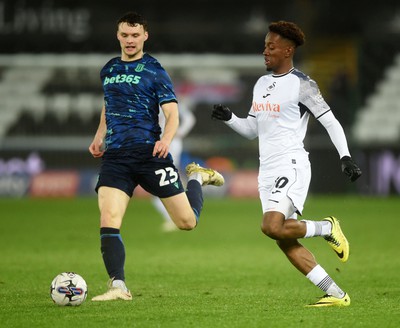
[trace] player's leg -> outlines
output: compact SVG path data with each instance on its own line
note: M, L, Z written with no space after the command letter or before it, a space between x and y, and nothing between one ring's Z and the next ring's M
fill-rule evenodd
M282 213L283 209L278 208L280 207L274 207L275 211L264 212L263 219L261 229L263 233L272 239L276 240L289 239L294 239L303 238L306 233L306 225L304 222L289 218L290 219L285 219L285 217ZM291 201L288 197L283 198L278 205L282 205L286 202L290 207Z
M194 163L189 164L186 168L186 172L188 180L185 192L180 178L178 172L171 159L154 159L146 169L147 173L142 175L139 182L143 188L152 194L158 196L163 203L171 218L180 229L185 230L191 230L197 225L203 206L203 195L202 186L207 185L221 186L225 182L221 174L214 170L209 168L204 168Z
M302 166L291 167L267 174L261 172L259 177L260 189L260 197L262 202L264 217L262 225L262 231L267 235L274 239L279 240L289 238L295 239L322 236L328 243L342 262L347 262L349 255L349 244L341 228L338 220L331 216L318 221L310 220L297 221L297 213L301 214L308 191L311 178L311 169L307 162ZM295 212L291 219L282 220L279 213L285 212L293 204Z
M92 298L93 301L105 301L118 299L131 300L132 298L130 291L126 288L125 281L124 267L125 261L125 250L120 231L122 220L129 202L130 198L125 192L113 187L101 186L98 190L98 203L100 211L100 228L101 250L104 263L108 274L110 278L108 291L105 293Z
M319 221L290 219L282 220L282 213L277 211L265 212L262 224L262 232L273 239L278 240L290 238L294 239L321 236L327 241L342 262L347 262L349 255L349 244L345 236L340 227L339 222L335 217L328 217ZM282 199L279 204L273 204L276 206L282 205L283 203L292 204L291 200L286 197L286 199Z
M177 231L178 229L176 225L172 220L160 198L153 196L152 195L151 200L151 201L153 205L157 211L161 216L163 220L162 229L164 232L168 232Z
M316 286L325 291L326 295L317 302L321 306L329 306L345 306L350 304L350 299L347 294L343 292L321 266L317 264L312 253L297 241L298 238L303 238L309 233L308 226L304 221L298 221L296 212L303 207L305 197L297 197L297 195L306 194L308 190L307 179L307 171L300 170L291 176L291 172L285 172L277 178L272 176L266 177L262 177L258 180L261 182L260 193L264 215L261 228L263 232L271 238L277 240L277 244L287 257L291 263L311 281ZM324 221L320 222L319 226L320 228L319 235L323 234L329 234L331 229L328 222ZM286 183L293 187L293 190L286 188ZM296 182L303 182L299 186ZM302 178L302 174L305 174L305 178Z
M147 163L146 167L141 168L141 174L137 176L138 183L147 191L154 196L159 197L168 213L170 217L179 229L186 230L192 230L196 225L196 215L194 211L202 211L203 200L201 184L197 181L188 181L186 193L177 168L174 166L171 155L166 158L154 158ZM193 203L189 202L188 194L190 195Z
M190 163L186 168L186 172L188 180L187 183L186 192L166 198L161 198L161 199L171 218L180 229L185 230L190 230L196 227L198 221L203 207L203 196L202 185L222 185L224 181L223 177L215 170L204 168L194 163Z
M304 220L307 226L307 233L305 237L311 237L321 235L328 243L337 255L340 261L345 262L348 260L350 248L349 243L347 239L341 229L339 222L339 220L332 216L326 218L321 221L314 221ZM330 226L330 229L325 228Z
M303 166L297 165L279 169L274 172L270 171L268 172L260 171L259 182L260 198L264 215L261 227L262 232L274 240L303 238L306 234L307 227L305 222L297 221L297 213L301 213L306 198L311 177L310 165L307 161Z
M177 231L178 228L171 218L166 209L160 198L153 196L152 199L152 203L157 211L161 216L163 220L162 229L164 232L168 232ZM172 157L173 162L175 166L180 173L180 159L182 151L183 145L182 139L177 136L175 136L171 143L169 148L169 152Z
M316 286L326 293L318 302L307 306L346 306L350 305L350 297L339 287L322 267L318 265L312 253L302 245L295 239L288 239L284 240L278 240L277 244L293 265L295 267L301 272Z
M191 230L196 227L197 222L196 218L195 211L192 207L187 196L185 192L176 195L161 199L162 202L171 218L178 228L182 230ZM199 189L196 204L197 202L197 207L196 211L200 213L203 205L203 201L201 187L199 184Z
M350 298L333 280L320 265L318 265L312 253L301 244L294 238L285 238L279 239L275 237L279 234L275 233L271 236L277 240L277 244L292 264L295 267L302 273L316 286L325 292L329 296L325 296L318 301L314 306L322 306L321 303L325 306L345 306L350 304ZM290 212L294 212L294 206L290 210L290 206L286 206L281 209L286 213L274 212L268 212L269 215L264 215L263 225L270 226L278 226L286 228L274 229L272 227L271 231L287 231L287 233L280 234L283 236L292 234L293 235L305 230L304 223L293 219L285 219L285 216L289 216ZM274 222L271 224L265 224L270 220ZM289 222L288 227L285 227L285 222ZM297 221L300 225L294 224Z
M171 218L162 202L158 197L153 197L153 204L158 212L162 215L163 220L162 229L165 232L171 232L179 230L176 224ZM173 162L181 176L181 156L183 148L183 140L181 136L177 135L176 134L170 145L169 149L169 153L171 154Z
M262 204L264 216L261 228L264 233L271 238L276 240L305 238L318 236L322 236L329 241L333 246L339 242L345 246L349 244L343 241L347 241L340 229L339 223L336 219L332 218L316 221L305 220L297 221L297 214L301 214L308 191L311 178L311 170L309 162L304 162L303 166L298 164L284 168L281 168L275 172L267 172L261 171L259 176L260 192L260 197ZM290 213L284 219L282 213ZM344 252L347 255L348 246Z
M100 227L108 227L118 229L120 229L122 222L123 217L129 203L130 198L124 191L111 187L103 186L98 189L98 204L100 212Z
M171 217L179 228L184 229L182 226L186 227L186 231L194 228L199 220L203 205L203 197L202 186L207 185L222 186L224 183L224 177L218 172L209 168L204 168L194 162L186 166L186 173L188 181L185 195L187 200L185 202L181 193L180 198L175 197L171 197L168 199L162 199ZM187 226L188 221L195 224ZM188 213L190 212L189 207L192 211L193 215ZM193 216L194 214L195 222L193 222ZM191 229L187 229L188 226Z
M286 239L284 240L277 240L276 242L279 247L283 252L295 268L299 270L302 274L307 275L313 268L317 266L317 264L314 256L311 252L295 239Z

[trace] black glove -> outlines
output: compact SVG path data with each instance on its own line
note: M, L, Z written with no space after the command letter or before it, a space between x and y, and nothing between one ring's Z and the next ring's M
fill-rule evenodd
M347 156L344 156L341 160L341 164L342 172L349 177L350 181L353 182L355 181L361 176L362 172L359 167L355 164L351 157Z
M232 115L232 113L228 107L221 104L216 104L218 105L214 105L213 108L211 116L212 119L222 120L224 121L228 121L231 119Z

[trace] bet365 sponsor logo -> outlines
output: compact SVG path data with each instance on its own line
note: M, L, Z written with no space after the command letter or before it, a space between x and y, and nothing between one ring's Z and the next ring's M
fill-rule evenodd
M110 77L105 77L103 84L104 85L118 83L122 83L137 84L140 82L141 76L139 76L131 74L128 75L124 74L118 74L118 75Z

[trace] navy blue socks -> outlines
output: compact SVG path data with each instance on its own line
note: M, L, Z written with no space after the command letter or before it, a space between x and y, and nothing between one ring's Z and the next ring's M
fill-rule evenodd
M203 196L202 187L198 180L193 179L188 181L187 186L186 194L188 198L190 204L195 214L197 223L199 220L200 214L202 210L203 204Z
M125 250L120 233L119 229L103 227L104 228L100 228L101 247L101 251L104 263L107 271L110 278L114 278L116 280L125 280L124 272L125 256Z

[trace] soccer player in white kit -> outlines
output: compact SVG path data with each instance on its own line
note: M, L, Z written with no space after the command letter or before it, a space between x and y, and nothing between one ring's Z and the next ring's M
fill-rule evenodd
M305 37L301 29L293 22L279 21L270 24L265 40L264 58L266 67L271 74L260 77L254 86L252 106L246 118L239 118L224 105L214 105L211 118L222 120L235 131L251 140L258 137L260 161L258 180L259 190L263 213L261 229L264 234L275 240L290 262L315 285L325 292L324 296L315 303L307 305L316 307L325 306L350 306L350 296L342 290L316 261L312 253L301 244L297 239L321 236L328 242L342 262L346 262L349 255L349 244L340 227L338 219L330 216L320 221L297 220L297 215L301 215L308 191L311 178L311 170L308 153L304 148L303 141L306 133L309 117L313 116L324 126L339 154L343 172L353 181L360 177L361 171L351 158L344 130L321 95L317 83L293 66L293 57L296 48L304 43Z

